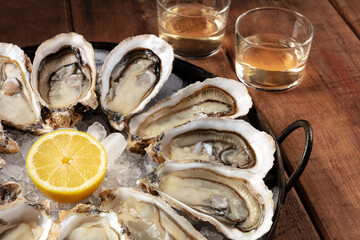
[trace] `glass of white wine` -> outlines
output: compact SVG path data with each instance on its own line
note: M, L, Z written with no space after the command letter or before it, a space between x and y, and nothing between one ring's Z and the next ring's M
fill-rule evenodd
M225 32L226 23L231 0L157 0L158 19L159 29L159 37L168 42L173 48L176 55L182 57L203 57L213 55L221 48Z
M247 11L238 17L235 27L236 43L236 56L235 63L236 73L239 79L247 86L257 89L267 91L281 91L288 90L296 86L301 82L304 70L309 53L314 32L313 26L307 18L299 13L286 9L270 7L264 7Z

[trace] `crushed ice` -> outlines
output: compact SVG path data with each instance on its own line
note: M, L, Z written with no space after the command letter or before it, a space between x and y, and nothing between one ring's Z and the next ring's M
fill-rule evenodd
M85 119L77 125L75 129L86 131L101 142L107 152L108 158L108 167L106 175L98 190L90 196L82 201L82 203L90 203L96 205L100 205L100 199L98 196L98 192L104 189L109 189L122 186L131 187L136 187L136 180L144 177L158 165L148 157L131 153L126 150L126 146L127 142L124 136L120 132L113 133L109 131L109 128L104 126L104 121L98 118ZM27 200L41 203L48 199L36 187L30 179L26 169L26 157L31 147L39 137L26 133L18 132L12 129L12 135L18 142L20 146L20 152L12 155L0 154L0 155L7 163L0 172L0 182L14 181L21 183L22 191L19 197L25 197ZM56 219L58 210L70 209L76 204L62 204L51 201L52 214ZM95 120L103 121L101 123Z

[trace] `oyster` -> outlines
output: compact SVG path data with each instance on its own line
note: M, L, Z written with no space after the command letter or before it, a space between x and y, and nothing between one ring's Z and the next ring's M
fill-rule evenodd
M9 154L16 153L19 151L19 147L17 143L15 141L5 134L3 127L1 123L1 117L0 120L0 153L4 153ZM0 169L2 168L0 165Z
M150 239L205 239L184 217L180 216L164 201L160 198L128 188L120 188L113 190L106 190L101 192L100 196L102 199L102 209L108 210L112 209L116 212L119 218L128 228L130 236L136 239L141 239L145 240Z
M21 192L21 188L19 183L13 182L7 182L0 185L0 205L4 205L4 204L12 202L16 200L18 196Z
M31 63L29 58L25 54L22 49L15 45L6 43L0 43L0 117L2 122L22 130L28 130L40 134L50 131L51 129L43 125L41 121L40 106L34 95L33 91L30 84L30 79Z
M243 120L208 118L204 118L190 122L178 127L166 130L164 133L156 138L156 142L152 143L146 150L151 157L158 163L166 161L180 161L197 160L214 162L249 170L264 178L273 165L275 148L275 142L271 136L265 132L259 131Z
M122 130L124 126L124 122L133 114L141 111L145 106L159 91L162 86L167 80L171 72L174 55L172 47L163 40L153 35L146 34L126 39L113 49L106 58L103 65L99 76L100 80L101 92L100 102L103 110L106 113L113 128L118 130Z
M81 35L74 33L62 33L42 43L37 49L33 63L33 69L31 75L31 83L35 93L40 102L43 107L42 112L42 116L46 123L55 128L72 126L82 119L82 115L91 108L96 109L98 105L95 92L96 78L96 70L93 47Z
M92 205L79 204L74 208L67 211L61 211L59 216L59 220L60 228L52 232L53 239L66 240L100 240L98 239L106 240L110 240L131 239L127 237L127 229L119 223L117 216L114 212L109 212L101 211Z
M48 216L48 209L44 205L27 202L25 199L21 198L15 201L2 206L0 206L0 239L11 239L34 240L42 240L49 239L49 233L54 224L53 220Z
M223 118L236 118L247 114L252 105L252 101L245 86L239 82L235 80L217 77L217 78L208 79L203 82L197 82L182 89L168 98L158 103L147 111L132 118L129 124L129 129L128 148L134 152L144 152L143 148L149 145L157 135L161 134L166 129L181 125L189 121L209 116Z
M151 174L145 179L138 180L138 186L143 190L154 194L158 194L171 205L185 212L190 217L210 222L220 231L229 238L234 239L256 239L262 236L270 229L272 224L273 208L272 192L266 186L260 177L246 170L226 167L216 164L194 162L190 163L178 162L170 162L161 165Z

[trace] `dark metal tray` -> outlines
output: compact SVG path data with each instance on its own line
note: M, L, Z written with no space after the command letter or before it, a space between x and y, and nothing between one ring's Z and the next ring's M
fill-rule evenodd
M312 128L309 122L305 120L299 120L292 123L282 131L277 138L268 126L256 109L256 106L253 106L248 115L242 118L250 123L251 125L259 130L264 131L273 136L277 143L276 145L275 160L274 165L264 179L266 184L273 193L274 195L274 209L273 224L270 230L260 239L271 239L274 234L281 207L285 200L287 194L301 175L307 164L312 150L313 136ZM285 140L288 135L298 128L304 128L305 134L305 146L296 168L287 181L285 179L284 166L279 145ZM188 85L197 81L202 81L208 78L216 77L215 75L197 66L177 58L174 60L172 73L181 79ZM91 42L95 50L101 50L110 51L117 45L116 43L98 42ZM35 52L38 46L31 46L23 48L23 49L30 59L34 59Z

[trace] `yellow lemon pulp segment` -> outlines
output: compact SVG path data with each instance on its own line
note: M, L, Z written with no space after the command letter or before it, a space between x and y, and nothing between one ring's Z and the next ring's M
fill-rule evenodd
M104 147L93 137L86 133L74 130L58 130L45 135L35 142L30 150L26 160L26 164L27 170L32 180L40 191L53 200L64 203L73 203L81 200L92 194L100 185L105 175L107 167L107 156Z

